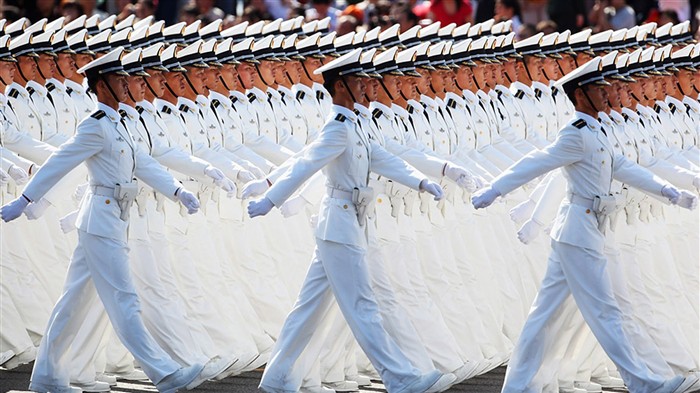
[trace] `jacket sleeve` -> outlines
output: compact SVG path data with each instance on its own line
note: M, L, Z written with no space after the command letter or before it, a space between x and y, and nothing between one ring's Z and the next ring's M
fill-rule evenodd
M655 175L647 169L627 159L623 155L617 154L614 159L613 178L647 193L652 195L661 196L661 191L664 186L669 185L669 183Z
M9 122L6 122L3 132L2 142L5 147L26 158L38 164L42 164L56 149L55 147L33 138L27 133L23 133L17 130L13 124Z
M442 178L442 170L446 161L401 144L390 138L386 140L385 146L386 150L404 160L426 175L436 178Z
M347 137L347 129L341 126L337 127L331 123L326 125L316 141L307 147L306 153L296 159L293 163L277 180L267 192L265 196L272 201L275 206L279 207L289 198L296 189L313 175L341 154L346 149Z
M91 118L88 118L79 124L75 135L65 143L58 148L44 163L42 167L36 173L25 188L23 194L27 196L30 200L35 201L42 197L62 178L74 168L89 158L102 150L104 146L104 132L98 121Z
M370 169L371 171L388 178L413 189L418 190L422 180L426 179L426 176L400 158L386 150L375 142L371 142L371 152Z
M567 127L562 129L557 138L553 143L542 150L531 152L507 169L492 182L492 187L496 190L503 196L524 184L543 174L551 171L557 168L577 162L583 158L585 149L583 138L580 134L580 130L573 127Z

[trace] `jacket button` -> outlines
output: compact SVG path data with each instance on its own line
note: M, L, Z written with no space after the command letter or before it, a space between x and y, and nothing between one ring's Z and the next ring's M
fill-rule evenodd
M106 204L110 204L110 200L108 198L105 202Z
M591 210L590 212L590 209L587 209L586 212L586 214L590 214Z
M343 206L344 209L348 209L348 205L346 204L344 205Z
M377 201L378 203L382 203L382 199L380 198L378 198Z

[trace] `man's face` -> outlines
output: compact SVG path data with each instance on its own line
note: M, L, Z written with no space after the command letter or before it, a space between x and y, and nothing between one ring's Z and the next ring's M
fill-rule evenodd
M542 76L541 72L543 65L543 59L535 56L527 56L527 64L530 75L533 81L537 81L541 80Z
M205 78L205 86L209 89L213 90L218 89L221 82L220 80L221 72L219 68L213 66L206 69L204 74Z
M621 104L620 97L618 93L618 87L616 82L612 82L610 86L605 86L603 87L608 97L608 102L610 107L615 108L619 108Z
M650 99L655 99L657 94L656 89L656 84L653 76L649 78L645 79L643 79L643 84L642 82L643 87L643 91L644 95L645 96Z
M305 67L309 77L315 82L322 83L322 75L315 75L314 72L316 69L322 66L322 61L319 59L311 57L307 57L303 62L304 67Z
M362 78L353 76L345 77L348 86L354 97L360 97L365 94L364 85Z
M127 77L125 76L113 74L109 74L106 78L106 82L102 79L102 83L108 83L114 93L115 96L118 101L121 102L127 101L128 97L128 88Z
M87 54L75 54L77 55L73 55L75 60L75 63L78 70L93 60L95 58L91 55Z
M417 81L419 78L412 76L405 76L401 78L401 91L406 99L416 99L418 96L416 89L417 85Z
M390 75L385 75L383 79L383 83L389 92L391 97L396 98L400 96L401 86L401 82L398 76Z
M259 73L262 77L262 81L265 83L273 83L275 80L275 62L270 61L266 60L261 60L261 64L257 65Z
M165 74L165 78L167 82L167 84L176 96L183 96L186 88L186 83L184 73L180 72L169 72Z
M276 62L274 65L274 72L273 74L275 78L275 82L279 84L283 84L287 83L288 79L286 73L286 71L285 62Z
M693 87L696 83L694 73L688 70L684 69L680 69L677 75L678 83L682 89L682 93L686 95L691 95L693 91Z
M229 64L224 64L220 69L221 76L224 81L227 88L232 89L236 89L238 85L238 73L235 65Z
M462 65L457 71L456 77L456 81L459 87L469 90L473 88L472 70L469 66Z
M76 63L71 54L59 53L56 62L57 68L59 69L65 78L70 78L77 70Z
M591 100L595 106L594 110L595 109L599 111L609 109L608 102L609 97L605 86L593 85L588 85L586 88L589 96Z
M642 99L644 95L644 79L642 78L636 78L636 82L635 82L628 84L628 91L630 98L631 99L632 99L632 95L636 96L638 99Z
M431 70L430 73L431 79L431 83L430 83L432 86L434 91L438 93L444 92L444 83L442 75L440 70Z
M255 66L251 64L246 62L242 62L241 64L236 66L237 71L242 83L242 87L245 89L249 89L253 87L254 83L256 70L255 71Z
M547 78L551 80L557 80L562 77L557 60L558 59L548 57L544 61L544 68Z
M567 54L566 54L561 57L563 58L557 60L563 71L565 75L566 74L570 72L576 68L576 66L575 57Z
M301 72L304 72L301 68L301 61L288 61L283 63L286 73L290 79L291 84L296 84L300 82L301 78Z
M53 78L53 77L56 72L56 63L55 58L47 54L41 53L36 61L39 69L42 75L47 79Z
M594 57L589 54L584 52L577 52L576 59L576 64L581 65L585 64L587 62L593 58Z
M418 89L421 93L424 93L430 91L430 87L432 78L431 75L431 71L421 68L417 68L417 70L421 75L422 76L418 81L417 85Z
M379 83L377 79L373 78L369 78L365 77L366 78L360 78L364 85L364 96L368 102L360 102L361 104L365 105L369 102L376 101L378 98L378 91ZM362 101L361 99L358 100Z
M14 81L14 76L16 68L15 63L11 62L4 61L0 61L0 79L5 83L9 85Z
M617 90L618 95L620 99L620 103L621 107L626 108L631 108L633 104L629 93L630 89L631 83L625 82L620 82L616 82Z
M477 62L478 66L473 68L472 71L479 87L482 88L486 86L486 73L487 67L480 61Z
M32 57L24 56L18 56L16 66L24 77L28 80L32 80L36 79L37 69L37 62Z
M128 89L131 96L134 100L136 102L142 101L144 99L146 90L146 86L144 78L141 76L127 76Z
M206 69L197 67L190 66L186 66L187 71L187 78L192 86L193 86L195 90L195 94L200 94L204 90L204 86L206 82L206 74L205 76Z
M150 69L147 71L151 76L146 83L148 83L153 91L156 97L162 97L165 91L165 87L166 79L164 73L161 71Z

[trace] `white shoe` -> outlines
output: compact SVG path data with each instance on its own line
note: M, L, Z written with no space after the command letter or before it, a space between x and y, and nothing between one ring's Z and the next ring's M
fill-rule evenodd
M117 380L115 376L101 373L96 375L96 381L108 383L111 386L116 386L117 384Z
M451 372L456 378L454 385L458 384L477 375L477 372L479 368L479 363L475 362L471 362L467 361L466 363L457 369Z
M160 382L156 386L159 392L164 393L174 393L182 389L192 389L197 386L189 386L194 381L204 368L204 365L200 364L196 364L189 367L184 367L179 369L175 372L167 376Z
M403 389L400 393L439 393L449 388L457 378L452 374L443 374L436 370L418 377L420 378L417 381Z
M140 381L149 381L149 379L143 371L136 369L126 372L107 372L107 374L114 376L117 380Z
M304 386L300 387L299 393L334 393L336 392L332 389L322 386L313 386L309 387L307 386Z
M588 392L584 389L575 387L567 387L569 388L564 387L560 387L559 389L559 393L585 393Z
M437 393L442 392L448 389L453 385L457 378L451 373L447 373L442 375L439 379L426 390L425 389L425 393Z
M354 381L349 381L345 381L329 382L322 382L322 386L333 390L337 392L355 392L359 391L359 385Z
M665 381L663 385L652 393L685 393L696 392L700 390L700 384L698 381L698 377L694 376L682 377L684 376L677 376L673 378Z
M371 370L365 370L360 372L359 374L360 376L364 376L368 378L372 381L381 381L381 377L377 371L372 368Z
M346 380L351 381L353 381L357 383L359 387L362 387L371 386L372 383L369 377L362 375L357 374L350 376L346 376Z
M232 365L236 362L237 359L226 358L222 358L218 356L215 356L206 363L203 369L195 379L193 382L188 385L188 389L191 384L193 387L197 386L206 381L214 378L221 374Z
M246 355L243 355L237 359L237 361L233 363L234 364L225 370L225 371L215 378L215 380L221 380L230 376L235 376L247 371L249 371L249 367L259 358L260 354L250 354Z
M71 382L71 386L79 388L84 392L108 392L111 390L109 384L105 382L95 381L85 383L81 383Z
M14 356L5 362L4 362L3 366L8 370L14 369L21 365L29 363L36 359L37 348L32 346L26 350Z
M583 381L575 381L574 383L574 387L576 388L583 389L587 392L590 393L602 393L602 386L599 384L593 382Z
M33 392L42 393L82 393L82 389L78 387L73 386L61 387L50 385L46 385L30 381L29 390Z
M623 380L619 378L610 376L609 375L602 377L591 377L590 383L591 382L601 385L602 388L607 388L622 389L626 387Z
M15 354L11 349L0 354L0 366L2 365L10 359L15 356Z

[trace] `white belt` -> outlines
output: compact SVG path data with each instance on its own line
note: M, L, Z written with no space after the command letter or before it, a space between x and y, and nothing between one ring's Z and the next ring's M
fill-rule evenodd
M327 194L330 198L341 199L351 201L353 200L353 193L348 191L329 186L326 187L327 193Z
M570 193L566 196L570 204L572 204L584 207L588 209L592 209L593 207L594 199L592 198L586 198L575 194Z
M115 188L114 187L110 187L95 185L90 186L90 187L94 195L104 196L109 197L114 197L115 192Z

